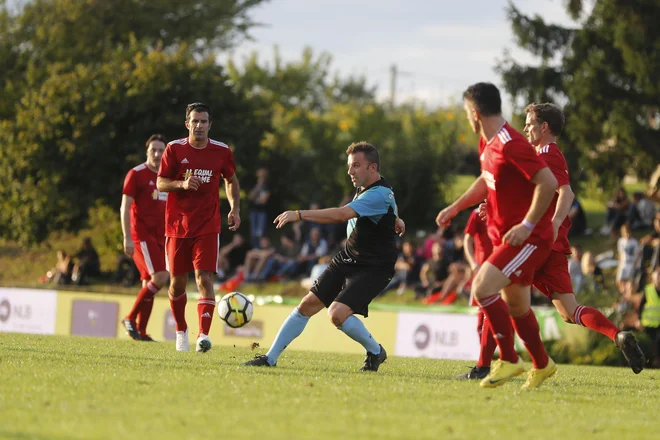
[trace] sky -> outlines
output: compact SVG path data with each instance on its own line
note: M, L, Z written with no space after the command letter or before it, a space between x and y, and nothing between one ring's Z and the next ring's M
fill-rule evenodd
M332 69L340 74L366 76L368 84L377 86L378 99L385 100L390 98L390 67L395 64L399 72L395 94L397 102L416 100L431 106L441 106L459 102L463 90L472 83L486 81L501 85L501 81L494 69L507 48L517 61L525 64L536 63L532 56L516 47L510 25L506 17L507 0L470 0L458 1L436 0L272 0L253 10L252 18L265 25L250 32L255 40L241 44L231 55L238 62L253 51L257 51L261 59L272 60L276 44L284 60L300 60L304 47L309 46L317 53L325 51L333 56ZM517 7L527 14L538 14L547 21L564 25L576 25L565 12L563 0L514 0ZM505 101L505 112L511 107Z

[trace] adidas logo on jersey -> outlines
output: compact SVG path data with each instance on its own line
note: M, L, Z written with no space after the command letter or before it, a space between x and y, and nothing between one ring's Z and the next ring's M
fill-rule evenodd
M204 313L203 313L201 317L204 318L211 318L211 317L210 313L206 312Z
M514 272L515 276L518 277L520 276L522 272L520 271L522 270L518 270Z
M154 186L155 184L152 180L151 182L150 180L149 185Z
M185 158L180 162L183 164L188 164L189 162L187 158Z

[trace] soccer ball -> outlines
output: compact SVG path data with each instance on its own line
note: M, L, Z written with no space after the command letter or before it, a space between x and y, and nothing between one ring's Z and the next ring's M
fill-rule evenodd
M218 313L220 317L229 327L238 328L248 323L252 317L254 308L252 303L246 296L239 292L231 292L221 298L217 308Z

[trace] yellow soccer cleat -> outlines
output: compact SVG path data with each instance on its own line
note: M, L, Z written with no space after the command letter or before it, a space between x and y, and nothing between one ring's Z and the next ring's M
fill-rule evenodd
M541 369L533 368L529 371L526 382L521 389L524 390L530 390L535 389L541 385L544 381L552 376L557 373L557 367L553 360L549 357L548 365L544 368Z
M494 361L491 371L480 383L480 387L485 388L494 388L505 384L510 379L522 375L524 372L523 360L519 357L516 363L500 360Z

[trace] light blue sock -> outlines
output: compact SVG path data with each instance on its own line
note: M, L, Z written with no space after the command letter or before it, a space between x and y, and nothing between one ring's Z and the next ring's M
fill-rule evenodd
M353 315L351 315L342 325L337 328L354 340L362 345L369 353L376 354L380 354L380 344L374 339L361 320Z
M309 317L302 315L296 307L284 322L281 327L267 354L269 365L275 365L280 355L293 340L301 334L309 320Z

